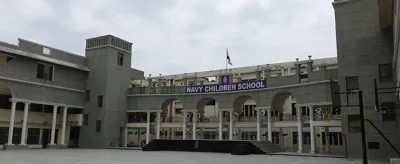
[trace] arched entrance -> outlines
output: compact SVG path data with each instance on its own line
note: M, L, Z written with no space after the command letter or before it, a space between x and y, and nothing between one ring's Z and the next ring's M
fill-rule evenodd
M233 137L234 139L243 140L257 140L257 129L251 124L256 123L257 119L257 112L255 109L257 104L254 98L250 96L246 95L238 97L235 101L233 106L234 110L235 120L240 123L243 124L240 128L238 127L234 128L233 131Z
M163 139L182 139L183 137L183 127L182 129L183 117L184 117L182 111L184 108L183 102L178 99L174 98L171 98L164 101L161 106L162 113L161 114L161 123L163 123L172 124L171 127L165 128L167 127L160 128L160 138Z
M297 121L298 112L295 106L297 102L295 96L291 92L283 91L276 94L273 98L271 104L271 119L274 121L286 122L290 122ZM288 151L297 151L298 146L297 145L298 140L297 127L283 127L279 128L273 128L272 137L272 142L280 145L280 147ZM283 142L287 140L289 142Z
M218 115L218 103L215 99L211 98L202 98L197 104L196 108L198 111L198 116L197 120L200 122L206 123L210 123L210 125L217 125L217 124L219 120ZM197 127L196 130L197 135L196 138L201 139L218 139L218 127L216 126L206 128L202 127Z

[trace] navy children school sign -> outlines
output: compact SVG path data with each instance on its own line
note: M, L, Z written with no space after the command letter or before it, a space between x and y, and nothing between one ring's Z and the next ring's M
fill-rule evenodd
M257 81L252 81L233 83L225 83L213 85L206 85L192 86L188 86L185 88L185 92L188 93L203 93L222 92L237 91L250 90L257 89L266 88L266 81L264 80L259 80Z

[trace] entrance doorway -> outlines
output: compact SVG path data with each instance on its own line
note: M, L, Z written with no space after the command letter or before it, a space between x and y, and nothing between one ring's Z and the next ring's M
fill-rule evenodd
M72 126L71 125L70 130L69 141L68 148L79 148L79 137L80 127Z
M48 148L46 147L50 144L51 140L51 129L42 129L42 148ZM54 142L57 143L58 135L58 129L56 129L55 132L55 137Z
M42 148L47 148L47 146L50 142L50 130L48 129L43 129L42 134L42 143L41 141L42 145Z

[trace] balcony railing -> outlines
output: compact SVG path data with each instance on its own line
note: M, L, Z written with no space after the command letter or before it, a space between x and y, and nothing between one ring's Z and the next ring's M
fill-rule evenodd
M257 121L257 117L255 116L239 116L239 118L238 122L256 122Z
M200 120L200 122L219 122L219 117L217 116L210 116L208 117L202 117Z
M161 87L136 87L130 88L129 94L174 94L185 93L185 87L183 86L165 86ZM276 87L303 83L306 81L299 82L298 78L300 78L296 75L290 75L292 76L288 76L268 77L266 78L267 82L267 87ZM338 70L336 69L330 69L328 70L324 70L309 72L307 76L307 82L314 82L332 79L337 79L338 77Z

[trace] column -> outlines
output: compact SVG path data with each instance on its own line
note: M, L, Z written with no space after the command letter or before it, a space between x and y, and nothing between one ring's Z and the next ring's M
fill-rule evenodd
M57 114L57 110L58 106L54 106L53 109L53 114L52 123L51 136L51 140L50 145L55 145L55 136L56 124Z
M260 141L261 139L261 126L260 111L262 109L256 109L257 115L256 113L257 127L257 141Z
M186 121L187 115L186 117L186 112L183 112L183 125L182 134L183 136L182 137L184 141L186 138Z
M12 104L11 111L10 120L8 140L7 145L14 145L12 144L13 134L14 124L15 114L17 101L11 100Z
M66 145L65 139L66 135L66 129L67 115L67 111L68 107L63 107L63 117L62 128L61 143L62 145Z
M147 117L146 132L146 143L147 145L150 141L150 113L152 112L147 112Z
M329 128L327 125L325 128L325 151L326 153L330 153L330 141Z
M229 136L229 140L232 140L233 138L233 108L232 111L229 111L230 119Z
M160 139L160 130L161 126L160 128L161 124L161 116L160 118L161 113L159 112L157 112L157 119L156 117L157 121L156 135L156 139Z
M272 142L272 120L271 113L271 109L267 109L267 113L268 125L267 129L268 131L267 130L268 136L268 141Z
M219 111L219 140L222 140L223 138L223 122L222 111Z
M311 149L310 153L315 153L315 134L314 119L314 113L313 106L309 106L309 109L310 113L309 111L310 121L310 134L311 140L310 138L311 142Z
M193 122L192 137L194 141L196 138L196 131L197 133L196 127L197 129L196 125L196 121L197 115L196 117L197 112L193 112L192 122Z
M29 107L30 103L25 103L24 109L23 120L22 131L21 136L21 140L20 145L26 145L26 139L27 125L28 115Z
M301 117L302 115L301 110L301 106L296 107L297 109L297 119L298 123L297 121L298 125L298 151L300 154L303 150L303 134L302 121Z

